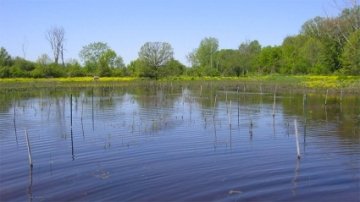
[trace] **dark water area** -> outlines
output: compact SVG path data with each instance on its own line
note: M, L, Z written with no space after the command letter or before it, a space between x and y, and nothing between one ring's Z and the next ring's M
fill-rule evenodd
M131 83L121 86L77 88L41 88L35 89L1 90L0 99L0 201L360 201L360 95L351 93L345 95L308 92L300 93L282 92L271 87L261 89L240 85L223 86L210 83L199 85L176 84L169 83L165 84L137 85ZM28 134L34 167L29 166L28 153L25 130ZM296 119L301 158L297 159L295 128L294 121Z

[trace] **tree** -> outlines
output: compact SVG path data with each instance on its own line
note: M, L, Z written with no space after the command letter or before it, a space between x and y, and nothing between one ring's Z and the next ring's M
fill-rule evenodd
M276 47L269 46L265 46L267 47L263 47L259 55L258 60L258 64L260 68L260 71L266 73L277 73L280 71L282 55L282 50L280 46L274 46Z
M83 47L79 54L80 59L86 64L84 65L92 65L98 63L98 62L100 58L103 53L110 49L110 48L106 43L102 42L93 42Z
M301 34L312 37L318 40L323 48L321 58L323 67L326 67L327 72L334 72L341 69L343 64L342 59L342 53L345 45L351 42L349 38L352 33L357 31L360 27L360 6L356 3L358 2L354 0L350 8L343 9L340 15L336 17L317 17L306 22L304 24L302 27Z
M240 52L237 50L227 49L223 49L218 51L215 53L215 60L217 61L216 65L218 69L219 73L220 71L222 76L240 76L244 71L241 61Z
M67 76L72 77L76 77L85 76L84 70L76 59L68 59L66 63Z
M13 63L11 67L12 76L15 77L26 77L30 76L30 72L35 68L35 63L28 61L23 58L19 57L15 57L13 60Z
M85 64L86 69L90 73L97 73L101 75L99 76L109 76L112 68L120 68L124 67L123 61L122 57L117 55L115 51L110 48L106 43L100 42L93 42L83 47L79 54L79 55L81 59Z
M52 62L51 61L50 57L46 54L41 54L43 55L39 56L36 62L39 64L44 65L42 66L48 65Z
M123 68L124 66L123 60L121 56L118 56L114 50L110 49L106 51L100 56L99 61L100 66L112 68Z
M145 62L149 67L148 71L151 71L149 75L151 77L158 78L158 73L159 68L166 65L169 61L173 59L173 49L169 43L163 42L146 42L141 48L139 52L139 59Z
M302 45L306 42L306 38L302 35L298 35L296 36L290 36L285 38L282 45L282 66L280 70L281 73L290 74L303 73L307 73L307 66L302 55L301 55L299 50L301 49Z
M302 32L301 30L302 35L311 37L317 39L325 48L323 51L323 65L326 66L329 72L333 72L341 68L340 59L343 43L345 42L344 33L343 35L339 28L339 23L340 23L338 18L327 18L317 17L304 23L302 27Z
M111 70L115 68L120 68L124 67L123 61L121 57L119 56L117 56L116 52L110 49L100 55L99 62L99 67L98 72L100 76L110 76L111 74Z
M213 37L208 37L203 39L200 43L198 48L188 55L188 59L194 68L195 67L199 67L208 68L212 69L215 66L214 57L215 52L217 51L219 47L219 43L217 39Z
M11 64L11 57L8 53L5 48L1 47L0 50L0 67L6 66L10 66Z
M137 59L135 60L130 62L130 63L127 67L127 69L129 76L144 77L149 77L148 75L144 75L145 70L147 67L147 66L144 61L140 60L141 59Z
M244 43L240 44L239 49L242 66L243 71L244 70L243 74L248 71L255 72L256 70L257 63L257 59L261 51L261 46L257 40L253 40L255 41L248 41Z
M179 76L184 74L186 67L181 63L177 60L173 59L171 59L167 64L161 67L160 67L159 71L159 75L160 77L175 76Z
M49 42L53 53L54 59L55 64L58 64L59 57L61 58L63 66L64 66L64 45L65 37L64 39L65 33L65 31L63 27L54 27L47 31L46 38Z
M84 63L96 63L99 59L101 55L105 52L111 48L106 44L108 43L100 42L93 42L83 47L79 54L80 57Z
M360 74L360 30L359 30L351 34L349 38L349 42L345 44L344 50L342 56L342 63L344 67L346 73L348 73L358 75Z

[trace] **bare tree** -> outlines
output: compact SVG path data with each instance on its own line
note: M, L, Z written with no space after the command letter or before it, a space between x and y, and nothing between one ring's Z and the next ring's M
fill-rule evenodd
M164 65L173 58L173 53L174 55L173 49L169 43L165 42L146 42L141 48L139 54L139 58L144 61L146 62L152 67L156 69Z
M56 64L58 64L59 58L60 57L62 61L63 66L64 64L64 59L63 55L64 49L64 45L65 37L64 39L65 33L65 31L63 27L54 27L47 31L46 38L49 42L50 43L54 58L55 65Z
M23 58L26 59L26 53L27 49L28 45L27 47L27 40L25 36L24 38L24 42L23 40L22 46Z
M343 0L343 5L339 3L338 2L337 0L333 0L333 5L334 4L335 8L337 8L341 14L338 18L332 18L328 16L327 15L328 22L333 25L334 30L339 34L337 35L341 38L338 38L340 44L343 38L346 42L350 42L348 36L349 38L350 33L360 29L360 7L358 3L358 0Z

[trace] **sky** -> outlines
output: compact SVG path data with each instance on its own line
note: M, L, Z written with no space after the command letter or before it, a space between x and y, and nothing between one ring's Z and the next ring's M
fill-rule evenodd
M174 58L187 65L186 55L198 47L201 40L207 37L217 37L221 49L237 49L242 42L253 40L258 40L262 46L273 45L280 45L285 37L298 34L304 22L317 16L334 16L338 14L340 5L336 6L333 0L0 0L0 47L4 47L11 56L19 56L34 61L42 54L47 54L52 57L50 45L45 36L47 31L54 27L63 27L65 31L65 50L64 54L65 60L74 59L79 60L79 53L84 46L94 42L105 42L124 59L126 65L137 58L139 50L144 43L157 41L170 43L174 50Z

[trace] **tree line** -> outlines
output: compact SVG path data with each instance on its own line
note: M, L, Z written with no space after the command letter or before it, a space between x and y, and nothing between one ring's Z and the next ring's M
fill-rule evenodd
M26 60L20 57L11 57L4 47L0 48L0 78L15 77L32 77L36 78L57 77L100 76L124 76L145 77L157 79L172 76L245 76L251 74L327 74L360 75L360 6L355 3L352 7L343 9L337 17L316 17L307 21L302 25L301 30L297 35L286 37L280 46L262 46L257 40L242 42L237 49L219 49L219 40L213 37L204 38L196 49L188 54L187 58L191 66L187 67L174 58L174 51L170 43L164 42L147 42L140 48L137 59L125 65L121 56L116 53L109 45L103 42L93 42L83 47L79 54L82 63L76 60L64 61L64 39L65 32L63 28L55 27L48 31L46 37L50 44L54 60L45 54L40 56L35 62Z

